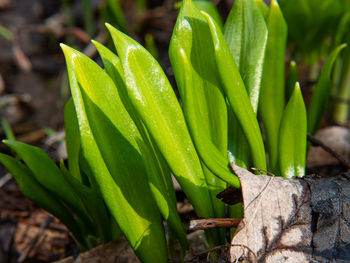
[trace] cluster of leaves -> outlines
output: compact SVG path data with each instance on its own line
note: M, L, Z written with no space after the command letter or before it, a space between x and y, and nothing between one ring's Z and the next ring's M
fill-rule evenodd
M154 57L138 43L120 31L107 24L118 55L97 42L93 41L103 61L104 70L83 54L65 45L61 45L66 58L72 96L65 109L66 140L68 155L68 168L61 162L59 169L40 149L10 140L4 142L13 149L23 161L1 154L0 160L15 177L25 195L61 219L69 228L77 240L87 249L92 240L106 241L119 235L119 228L143 262L167 262L167 250L162 218L166 220L169 227L169 236L179 239L184 252L188 247L186 235L177 211L171 172L176 178L199 217L224 217L226 208L215 196L229 184L238 188L240 184L238 179L229 168L230 161L248 169L252 164L256 168L272 170L276 175L292 177L304 175L307 146L306 141L307 131L315 132L323 115L330 92L331 72L335 59L344 46L337 47L329 57L324 67L307 113L297 78L291 72L286 86L283 73L287 33L287 27L276 0L268 7L260 0L236 0L225 25L211 2L183 0L170 44L169 54L181 100L180 104L164 72ZM206 231L209 246L224 243L224 232L216 230ZM268 156L268 163L262 134L257 117L258 113L262 122ZM285 86L290 90L286 105ZM236 217L240 213L235 206L233 210Z

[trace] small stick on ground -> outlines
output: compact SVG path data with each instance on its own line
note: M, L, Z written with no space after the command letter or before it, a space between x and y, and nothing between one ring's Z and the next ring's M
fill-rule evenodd
M241 220L241 218L204 218L206 219L201 219L191 220L190 223L189 229L192 230L203 230L215 228L228 228L237 227Z
M307 139L312 145L313 146L320 147L324 150L330 154L340 162L341 164L349 169L350 169L350 161L344 158L330 147L326 145L320 140L313 136L309 134L307 134Z

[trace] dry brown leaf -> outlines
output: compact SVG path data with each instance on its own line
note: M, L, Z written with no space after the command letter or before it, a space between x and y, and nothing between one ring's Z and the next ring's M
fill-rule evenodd
M350 262L350 225L348 220L350 213L350 183L348 178L343 176L329 179L310 179L304 180L288 179L263 175L255 175L240 167L232 165L235 172L241 181L244 204L244 218L241 222L232 241L230 250L231 262Z

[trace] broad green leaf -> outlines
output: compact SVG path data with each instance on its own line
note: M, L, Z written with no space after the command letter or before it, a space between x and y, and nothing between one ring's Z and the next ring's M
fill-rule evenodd
M305 174L305 169L307 134L307 123L306 110L300 88L299 83L296 83L294 91L284 111L281 123L279 138L279 162L281 175L288 178L297 177L303 177Z
M64 110L65 131L66 137L65 135L66 146L68 158L68 165L70 173L81 182L83 181L81 176L79 164L80 148L80 141L79 126L77 120L73 102L71 98L66 104Z
M227 108L218 73L215 64L214 47L211 39L210 30L205 19L198 8L199 7L206 10L205 5L211 6L212 4L206 1L184 1L180 10L171 40L169 50L169 55L180 94L185 117L190 133L196 149L201 159L204 174L209 190L214 211L216 217L224 217L225 213L224 204L216 198L217 194L225 189L226 183L220 179L226 178L225 180L230 183L235 183L236 187L240 185L229 169L229 162L227 156ZM183 65L181 52L185 52L186 57L190 60L188 68ZM191 75L191 82L190 84L185 81L186 75ZM190 112L192 109L196 111L195 115L189 116ZM210 13L215 13L216 9L213 5ZM200 136L198 132L202 133Z
M171 230L175 233L179 240L183 249L183 252L188 249L188 243L185 231L178 213L177 210L176 203L171 195L175 193L173 185L169 183L169 177L171 180L170 171L169 169L164 170L162 165L157 157L156 153L151 149L150 145L146 145L143 140L142 142L140 139L139 143L141 151L145 164L148 176L150 187L152 193L159 209L162 215L167 222Z
M193 0L193 4L201 11L203 11L209 14L216 22L221 29L223 29L223 22L221 16L218 11L215 5L209 0Z
M332 52L327 59L322 69L322 71L318 81L314 89L309 106L308 111L308 132L313 135L315 134L326 111L331 91L332 85L332 81L331 79L333 66L337 57L342 49L346 48L346 44L342 44L332 51Z
M72 188L65 180L60 170L56 165L47 155L42 149L19 142L17 141L7 140L3 142L8 146L18 154L18 155L25 163L31 171L38 182L67 204L84 222L86 224L87 230L94 229L94 225L92 224L91 219L88 215L81 201Z
M293 92L295 87L295 83L299 81L298 71L297 66L295 61L291 61L290 64L286 81L286 91L285 93L287 102L289 100Z
M92 41L96 47L102 59L106 72L111 78L114 82L117 88L120 99L128 113L135 123L139 130L144 128L140 121L138 117L136 111L132 105L127 93L124 77L123 69L119 57L106 47L96 41Z
M254 111L249 99L248 95L236 64L222 33L212 18L207 14L203 13L207 19L209 24L211 33L213 40L215 51L216 64L218 68L223 85L224 91L228 99L230 105L234 113L240 124L250 146L255 167L262 169L266 169L266 162L265 151L261 133Z
M72 97L66 104L64 110L64 117L66 138L66 145L68 157L68 165L70 173L86 186L91 187L95 191L99 192L97 184L95 179L92 175L87 163L82 154L81 149L81 142L79 130L79 126L76 112L74 106Z
M138 132L121 101L116 87L108 75L95 63L81 53L72 49L65 45L61 45L66 58L72 94L78 118L83 154L100 188L101 193L109 209L139 258L144 262L167 262L167 254L163 229L160 215L155 204L147 182L147 178L135 137L140 137Z
M254 112L257 113L261 81L261 77L267 37L267 30L264 18L259 8L253 0L237 0L234 4L225 23L224 32L224 36L239 70L248 93ZM236 118L232 116L229 129L231 129L229 137L229 150L232 155L232 161L238 165L246 168L249 167L251 154L250 153L249 145L243 132Z
M195 142L198 138L206 141L210 141L207 134L200 124L197 124L196 117L199 113L199 107L195 107L196 103L197 105L196 95L190 87L194 86L196 84L193 84L195 79L192 74L190 74L193 70L189 61L184 51L180 49L180 53L177 58L177 62L181 64L186 71L184 83L179 85L187 86L187 90L184 94L183 100L189 102L183 105L185 114L186 114L187 122L190 123L189 128L193 137ZM226 170L224 165L229 161L218 151L216 147L209 143L205 144L197 142L196 146L199 154L204 161L210 168L215 166L216 175L233 186L238 188L240 185L238 178L232 173Z
M130 99L140 118L145 125L170 167L199 216L210 217L214 215L211 205L211 201L201 167L200 162L189 135L181 109L173 90L162 69L152 56L140 45L136 42L111 26L107 25L112 37L122 63L127 90Z
M105 243L112 240L112 233L110 229L109 230L110 225L108 224L109 220L108 214L102 198L98 193L83 184L76 178L72 176L65 166L61 159L60 166L63 175L66 180L71 186L77 194L92 218L95 226L96 226L97 236L100 240L99 239L99 243Z
M103 61L106 71L117 85L117 88L123 96L124 105L128 104L126 108L140 131L143 140L137 140L145 165L148 177L150 188L158 207L162 215L167 222L169 227L175 232L181 243L183 249L188 249L187 237L177 212L175 192L170 171L165 161L162 156L151 141L151 139L148 134L141 121L137 118L137 114L133 108L129 99L125 93L126 91L122 73L123 70L119 58L115 54L101 44L95 41L93 41Z
M0 162L13 176L15 178L22 193L36 204L51 213L62 221L68 228L72 233L74 237L85 249L89 248L89 244L87 242L84 238L79 228L79 226L74 220L73 215L69 211L57 197L55 196L38 182L31 171L19 161L14 158L4 154L0 154Z
M284 108L285 103L284 74L284 63L287 33L287 27L280 9L276 0L272 0L271 3L266 23L268 30L268 38L266 46L266 50L263 68L261 90L259 104L259 111L265 133L269 160L269 168L275 173L278 169L278 138L280 123Z
M253 0L236 0L230 12L224 27L224 36L239 70L249 95L254 112L257 112L259 98L261 79L265 49L267 38L267 29L263 15Z
M268 16L269 8L263 0L254 0L254 1L259 8L265 19Z

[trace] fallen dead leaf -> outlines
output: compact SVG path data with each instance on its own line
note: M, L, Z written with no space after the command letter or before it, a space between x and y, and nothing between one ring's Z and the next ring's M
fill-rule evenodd
M348 220L350 213L350 176L340 176L328 179L308 179L304 180L292 179L262 175L255 175L240 167L232 165L234 171L241 180L244 208L244 218L241 222L231 243L230 257L232 262L350 262L350 224Z

